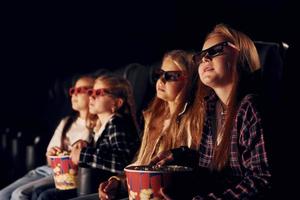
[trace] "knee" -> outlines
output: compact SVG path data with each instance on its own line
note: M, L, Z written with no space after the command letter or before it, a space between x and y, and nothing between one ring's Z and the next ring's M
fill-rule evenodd
M21 188L18 188L12 192L11 196L11 200L19 200L28 199L28 197Z
M7 191L0 190L0 199L3 200L10 200L11 194L11 192L7 192Z
M48 195L45 193L41 193L37 198L37 200L49 200Z

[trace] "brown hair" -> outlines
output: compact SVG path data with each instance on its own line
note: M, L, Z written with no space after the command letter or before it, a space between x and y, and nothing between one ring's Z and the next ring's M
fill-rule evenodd
M214 154L212 164L212 168L220 170L227 164L229 157L230 153L231 139L231 135L235 119L238 106L242 96L243 89L244 83L247 79L246 77L252 72L256 70L260 67L260 62L258 53L253 41L249 37L243 33L233 29L223 24L219 24L215 26L212 32L207 35L206 40L211 37L218 36L223 37L227 41L233 43L239 50L239 52L237 60L236 65L233 69L233 88L229 96L229 101L227 110L227 114L225 120L225 127L222 134L223 136L219 146L214 148Z
M166 53L163 58L164 59L170 58L182 71L184 71L188 78L186 83L181 90L178 97L178 105L173 115L169 116L170 115L168 103L157 97L156 96L145 112L144 110L145 125L142 143L140 149L137 159L138 164L149 164L154 148L155 143L160 135L163 128L163 123L168 116L170 117L170 125L164 130L165 134L160 142L159 152L182 146L188 146L194 149L197 149L199 145L200 138L199 138L203 123L202 116L199 112L191 109L194 99L194 92L198 78L197 69L192 60L193 54L180 50L173 50L173 51ZM192 143L188 145L188 140L189 134L192 139ZM201 107L202 103L198 105ZM195 117L197 118L192 118L191 116Z
M74 113L67 117L66 122L64 126L62 131L61 142L61 148L64 150L68 150L68 146L65 144L66 136L66 135L70 128L73 123L77 120L78 116L78 112L72 112ZM73 86L75 86L76 82L80 80L86 80L87 82L87 86L92 88L94 84L94 79L92 76L86 75L82 75L77 78L75 82L74 80ZM88 120L91 118L96 115L89 114L89 110L86 117L86 122L90 121ZM87 127L90 131L92 128L88 126L88 122L87 124Z
M120 76L109 74L108 75L104 75L97 78L95 82L103 82L104 84L108 86L108 88L107 88L110 92L115 98L120 98L124 101L121 107L117 109L115 114L123 116L126 115L132 118L133 121L136 127L137 128L138 128L136 118L136 113L134 99L133 94L132 87L129 81Z

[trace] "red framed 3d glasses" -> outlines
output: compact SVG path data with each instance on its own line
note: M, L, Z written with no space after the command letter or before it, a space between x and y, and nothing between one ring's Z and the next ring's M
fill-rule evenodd
M83 94L87 93L90 88L91 87L87 87L83 86L81 87L73 87L69 89L69 95L71 96L75 94L75 95L79 94Z
M103 88L99 88L101 89L89 89L88 92L87 92L89 96L94 97L109 95L113 94L109 91L110 90Z

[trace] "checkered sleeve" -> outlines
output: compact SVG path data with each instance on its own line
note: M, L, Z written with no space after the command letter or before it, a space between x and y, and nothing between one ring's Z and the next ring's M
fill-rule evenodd
M208 194L208 196L204 197L198 196L193 199L249 199L255 197L269 187L270 183L271 174L269 169L262 126L261 122L261 118L255 107L250 101L243 104L239 109L236 124L237 122L237 131L240 135L239 140L239 144L240 164L243 169L243 175L240 182L232 187L228 188L223 192L219 194L213 193ZM234 168L236 166L230 166Z
M82 148L80 158L80 163L84 163L96 168L108 171L115 173L122 173L124 168L131 162L136 151L136 146L137 142L134 138L130 136L133 133L128 133L124 131L124 129L111 122L109 122L107 127L107 131L103 138L102 138L100 143L94 148L90 147Z

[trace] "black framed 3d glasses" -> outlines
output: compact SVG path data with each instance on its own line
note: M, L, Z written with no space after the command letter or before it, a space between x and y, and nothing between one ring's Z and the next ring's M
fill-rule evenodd
M153 77L156 82L158 79L162 79L164 83L165 82L176 81L183 80L185 77L184 73L181 71L165 71L161 69L156 69L154 73L154 76Z
M224 47L229 46L233 47L234 49L238 49L235 45L227 41L226 41L219 43L207 49L203 50L200 52L194 55L193 58L194 63L198 64L202 63L203 58L206 57L210 59L211 59L217 56L222 55L224 51Z

